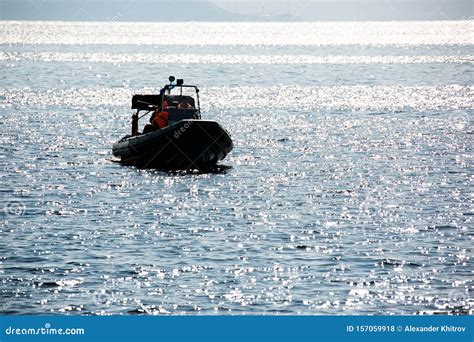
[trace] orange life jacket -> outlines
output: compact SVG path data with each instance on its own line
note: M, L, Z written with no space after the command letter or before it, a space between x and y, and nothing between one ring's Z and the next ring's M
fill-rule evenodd
M168 124L168 119L169 113L164 111L160 111L155 117L152 122L155 127L159 127L161 129L167 126Z
M152 116L151 120L150 120L154 127L156 128L160 128L160 129L167 126L168 124L168 112L164 111L166 110L164 109L168 107L168 101L164 100L161 107L161 111L159 111L160 109L159 107Z

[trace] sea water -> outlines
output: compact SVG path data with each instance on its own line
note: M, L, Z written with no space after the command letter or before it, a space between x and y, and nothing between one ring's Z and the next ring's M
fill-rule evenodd
M1 147L0 304L2 314L358 314L472 313L474 298L472 177L473 173L474 46L473 21L337 23L151 23L1 22L0 84ZM201 88L202 118L217 121L231 133L235 148L214 173L143 171L112 162L111 144L130 132L132 94L157 93L171 74Z

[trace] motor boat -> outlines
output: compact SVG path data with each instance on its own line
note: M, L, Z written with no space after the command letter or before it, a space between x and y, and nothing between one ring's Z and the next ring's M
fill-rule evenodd
M195 169L200 170L208 169L216 166L217 162L224 159L233 148L233 143L228 132L216 121L201 119L201 113L198 87L193 85L186 85L183 80L170 76L169 83L162 88L159 94L137 94L132 97L132 109L136 110L132 116L132 125L131 135L125 136L113 145L113 154L120 159L121 164L136 166L140 168L149 168L173 170ZM149 120L141 133L138 129L139 119L151 114Z

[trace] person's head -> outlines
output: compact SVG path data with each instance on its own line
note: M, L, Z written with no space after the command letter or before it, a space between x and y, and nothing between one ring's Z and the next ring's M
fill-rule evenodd
M183 108L193 108L193 107L189 101L190 100L184 99L183 99L180 104Z

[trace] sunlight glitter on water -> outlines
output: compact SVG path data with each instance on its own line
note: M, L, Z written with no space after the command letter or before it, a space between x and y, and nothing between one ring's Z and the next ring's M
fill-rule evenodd
M186 24L173 34L188 38L177 43L162 39L165 29L154 24L2 22L4 51L1 56L0 117L2 124L0 164L4 173L0 217L0 305L2 314L413 314L419 313L472 314L473 301L472 234L473 99L472 70L471 22L285 24L286 30L279 24ZM135 93L155 93L171 73L201 87L203 118L216 120L231 133L235 147L215 173L170 173L124 167L110 161L112 143L129 132L130 98ZM168 63L157 62L166 55L173 59ZM91 35L79 35L87 24ZM303 31L315 32L304 39ZM369 44L387 44L382 49Z
M286 46L299 45L427 45L460 45L473 44L474 38L472 34L473 21L380 22L278 23L216 23L178 23L173 30L169 30L169 26L161 23L94 23L68 22L60 23L62 30L57 29L58 22L27 22L1 21L0 26L2 33L0 44L91 44L168 45L172 44L185 45L282 45ZM87 35L83 34L87 30Z
M207 100L203 105L206 110L210 108L219 109L225 109L229 107L243 109L265 108L276 110L288 110L309 111L325 109L340 110L383 111L418 110L439 110L448 109L457 110L470 109L474 107L474 86L449 85L445 86L341 86L324 86L320 87L272 85L268 86L202 87L202 94ZM21 89L12 88L0 91L0 96L4 99L0 105L4 108L27 105L38 109L53 106L66 106L77 109L85 109L94 106L127 106L129 100L134 93L156 92L156 89L98 88L60 89L36 90L27 88Z
M92 53L56 52L52 53L40 52L23 52L19 53L11 52L0 52L0 61L11 62L25 61L52 62L80 62L135 63L166 63L170 61L179 64L201 64L206 63L229 64L408 64L431 63L470 63L474 62L474 56L470 55L465 55L459 56L455 55L415 56L410 55L402 56L357 56L335 55L320 56L302 55L241 55L235 54L231 55L201 54L140 54L142 53L128 54Z

